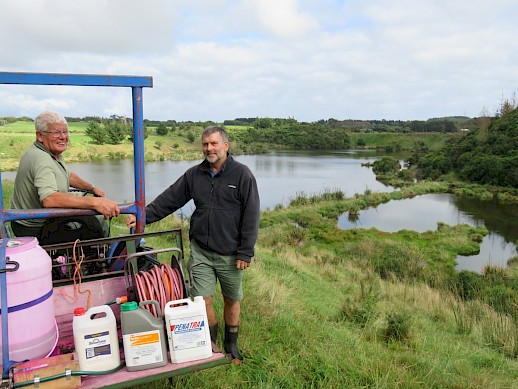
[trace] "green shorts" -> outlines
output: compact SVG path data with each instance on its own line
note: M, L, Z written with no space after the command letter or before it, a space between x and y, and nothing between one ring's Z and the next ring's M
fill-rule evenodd
M222 255L202 248L193 240L190 241L190 253L188 263L188 267L191 283L191 288L190 293L192 297L199 295L205 297L213 296L215 291L217 280L219 280L223 296L235 301L239 301L243 299L242 284L242 277L243 271L236 268L236 259L235 255Z

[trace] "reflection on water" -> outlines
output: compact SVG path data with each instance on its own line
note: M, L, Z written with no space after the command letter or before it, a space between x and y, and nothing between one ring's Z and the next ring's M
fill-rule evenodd
M479 254L471 256L458 256L456 260L458 264L457 269L464 269L479 272L486 264L490 264L505 267L509 259L517 255L516 241L518 240L518 206L514 204L500 204L496 202L486 202L470 198L463 198L450 194L429 194L408 199L392 201L360 212L355 221L350 221L347 213L340 216L338 223L339 227L343 229L376 227L379 231L394 232L405 229L423 232L436 229L439 222L450 225L465 224L476 226L485 226L490 232L482 241Z
M508 258L515 255L518 230L518 204L502 206L494 202L481 202L475 199L461 198L446 194L433 194L406 200L394 201L361 212L356 223L350 224L345 216L340 217L339 226L345 228L375 227L384 231L396 231L403 228L419 231L435 230L438 222L450 224L467 223L473 225L485 225L491 233L482 243L480 259L471 256L467 258L458 257L459 268L480 268L489 261L504 266ZM301 152L277 151L269 154L260 155L236 156L237 160L249 166L257 179L261 201L261 209L272 209L281 204L285 206L299 194L318 195L326 191L340 190L349 197L367 190L375 192L388 192L394 189L377 181L371 169L360 165L379 159L380 153L373 151ZM108 197L120 202L131 202L135 199L133 160L104 160L94 162L69 164L70 169L105 190ZM146 183L146 198L149 203L189 168L201 161L165 161L161 162L146 162L144 167ZM185 215L190 215L195 208L191 201L179 211ZM2 179L14 179L16 172L2 172Z
M517 223L518 217L518 204L502 204L495 201L481 201L473 198L465 197L458 197L454 200L458 208L471 215L474 219L482 222L488 230L493 231L504 237L507 242L516 242L518 239L518 227Z
M326 191L341 190L347 197L358 193L363 193L368 189L375 192L388 192L394 189L377 181L371 169L360 165L366 162L373 162L380 157L375 151L363 152L342 151L334 152L301 152L277 151L268 154L235 156L235 159L249 166L257 179L262 209L272 209L280 204L285 206L298 195L303 193L307 195L318 195ZM133 160L104 160L85 163L68 163L70 170L95 183L95 185L104 189L108 197L118 202L132 202L135 198L134 187ZM161 162L146 162L144 168L146 184L145 197L148 203L162 192L190 167L200 163L200 161L165 161ZM190 202L180 210L186 215L191 215L195 206ZM2 172L2 179L14 179L16 172Z
M507 267L507 261L511 258L517 255L517 248L515 244L508 242L500 235L496 233L490 233L485 236L480 246L480 251L478 254L470 256L458 256L456 259L457 264L457 269L462 270L469 270L480 273L482 268L487 264L496 265L503 267Z
M377 181L371 169L360 165L365 162L374 162L377 158L374 153L363 153L355 154L339 152L335 153L310 153L276 152L272 154L235 156L235 159L249 166L257 179L260 195L262 209L271 209L280 204L286 206L293 198L302 193L309 195L321 194L325 191L334 190L342 190L347 197L359 193L364 193L366 189L373 191L388 192L394 189ZM70 170L91 181L106 191L107 197L119 202L132 202L134 198L133 160L105 160L86 163L68 163ZM150 202L185 172L189 167L199 164L201 161L165 161L161 162L146 162L144 167L146 184L146 201ZM2 179L14 179L15 172L2 172ZM183 208L184 214L191 215L193 208L192 202Z

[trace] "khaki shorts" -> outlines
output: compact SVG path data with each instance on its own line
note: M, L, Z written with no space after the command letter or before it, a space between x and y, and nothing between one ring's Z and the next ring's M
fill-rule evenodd
M193 240L190 241L190 253L188 263L188 267L191 283L191 288L190 293L191 297L199 295L205 297L213 296L215 291L217 280L219 280L223 296L235 301L239 301L243 299L242 284L242 277L243 271L236 268L236 259L235 255L222 255L202 248Z

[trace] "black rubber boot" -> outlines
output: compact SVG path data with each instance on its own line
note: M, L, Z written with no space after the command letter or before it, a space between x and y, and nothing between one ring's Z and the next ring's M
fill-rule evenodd
M220 323L216 323L216 324L209 326L210 337L212 342L215 344L216 344L218 333L218 324Z
M238 344L237 339L238 341L238 336L239 326L230 326L225 323L225 330L224 349L227 354L230 354L233 363L240 364L244 360L239 351Z

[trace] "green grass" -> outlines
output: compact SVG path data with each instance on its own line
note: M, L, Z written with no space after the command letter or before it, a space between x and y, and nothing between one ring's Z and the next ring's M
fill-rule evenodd
M66 162L85 162L103 159L118 159L133 158L133 145L131 141L127 140L120 144L116 145L107 144L103 145L96 145L84 132L88 124L83 122L70 122L69 127L71 133L68 148L64 155ZM202 158L200 142L196 141L192 143L188 142L184 134L178 132L170 133L166 136L157 136L154 128L150 127L149 136L144 140L145 161L176 160L193 160ZM34 122L17 122L0 127L0 167L1 171L16 170L22 155L35 139Z
M384 148L388 146L396 147L397 146L401 148L401 150L413 150L415 147L418 141L422 142L432 150L440 149L444 144L457 135L455 134L427 133L412 133L408 134L398 133L372 133L350 132L349 135L351 140L351 144L353 148L358 144L358 140L363 140L366 149Z
M407 231L389 234L372 230L340 231L336 229L336 216L349 202L363 200L365 205L372 201L371 194L351 199L318 201L262 213L262 220L254 263L245 273L240 338L240 345L246 357L242 366L229 365L198 372L175 378L176 385L185 388L368 388L516 388L518 377L516 323L504 315L499 314L480 301L462 301L446 287L448 278L453 274L453 258L471 242L472 230L467 226L438 226L437 230L421 234ZM374 264L400 258L405 265L401 274L391 268L382 276ZM170 217L156 225L148 225L148 230L161 229L186 223ZM413 193L438 190L432 185L406 190ZM215 297L217 311L221 320L222 310L221 295L218 291ZM292 227L301 220L310 223L309 227L298 227L304 231L294 232ZM158 381L146 387L168 388L168 381ZM413 261L422 270L413 272L418 268L407 265ZM388 194L377 194L377 199L384 198Z
M518 388L518 323L508 315L496 312L483 300L463 300L448 287L455 277L454 259L458 253L476 249L479 239L487 232L472 227L439 225L435 231L383 233L375 229L347 231L336 229L338 215L352 208L360 209L387 201L428 193L449 191L447 183L426 182L391 193L367 193L349 198L341 197L339 193L325 193L321 198L300 196L288 207L262 212L255 260L245 273L240 336L240 345L246 358L244 365L226 365L175 378L176 386L188 389L204 387L219 388ZM148 231L168 229L182 226L185 249L188 254L188 221L170 217L147 227ZM504 270L488 270L486 277L498 277L499 282L513 281L517 274L516 267ZM155 248L168 247L174 243L167 236L148 240L148 245ZM123 216L112 221L112 235L128 232ZM168 381L158 381L142 387L147 389L169 387ZM222 301L219 289L215 295L216 309L221 321ZM12 183L4 182L3 198L10 197ZM484 191L473 190L473 196ZM455 190L470 191L457 186Z
M3 126L0 126L0 132L4 132L13 133L11 132L21 133L34 134L35 129L34 124L33 122L23 121L15 121L17 122L7 124Z
M372 193L336 200L326 192L320 201L315 198L305 204L263 212L255 260L245 274L240 336L240 346L246 358L243 366L227 365L188 374L175 379L176 386L184 388L452 388L517 388L518 375L516 323L507 316L497 313L481 300L463 301L446 286L448 278L453 276L453 257L472 243L472 227L439 225L436 231L421 233L406 231L382 233L374 229L343 231L336 229L336 217L351 204L367 205L377 201L388 201L393 194ZM188 253L188 221L171 216L147 227L148 231L182 227L186 253ZM425 183L404 190L396 197L445 189L440 184ZM168 236L148 240L147 244L155 248L167 247L174 244ZM128 232L123 216L112 221L112 235ZM218 289L215 298L217 315L222 320L222 299ZM510 279L512 271L504 275L500 270L488 270L488 276ZM169 381L158 381L140 388L169 388ZM401 260L404 266L395 266Z

